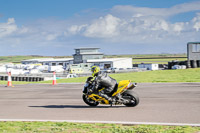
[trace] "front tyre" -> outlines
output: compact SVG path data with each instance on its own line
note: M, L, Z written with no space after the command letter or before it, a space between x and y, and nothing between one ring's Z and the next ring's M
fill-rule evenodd
M133 91L126 91L125 93L124 91L122 98L123 98L129 101L128 103L124 103L125 106L130 107L134 107L138 105L139 103L139 98L137 94Z
M98 105L100 103L93 100L91 98L87 98L89 97L85 94L83 94L82 97L83 101L90 106L93 106L94 107Z

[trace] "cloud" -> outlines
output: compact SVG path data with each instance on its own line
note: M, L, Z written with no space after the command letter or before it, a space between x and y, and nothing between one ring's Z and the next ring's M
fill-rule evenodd
M64 20L60 20L53 18L46 18L35 21L31 23L27 23L21 26L16 25L14 18L10 18L4 23L0 23L0 41L1 49L0 53L4 52L3 48L8 46L13 47L23 47L26 53L31 53L40 49L41 53L44 48L47 52L50 48L53 52L59 46L64 52L64 48L71 49L76 47L93 46L111 49L119 49L119 47L127 48L128 51L147 46L149 49L154 46L166 47L171 44L174 47L180 47L180 44L185 44L189 41L199 41L200 31L200 8L200 2L192 2L176 5L169 8L151 8L130 6L130 5L125 6L119 5L112 8L105 13L105 10L102 15L94 16L81 16L72 18ZM169 18L185 12L194 12L196 13L194 17L186 22L181 21L177 22L171 22ZM56 54L60 54L59 50ZM137 44L143 44L140 46Z
M58 35L56 34L50 34L46 36L46 39L49 41L56 39Z
M79 25L81 26L75 25L74 25L70 26L70 28L68 30L69 33L74 35L75 34L79 34L82 30L83 29L88 26L86 25Z
M177 14L189 12L194 11L199 11L200 9L200 1L194 1L196 2L185 3L173 6L174 7L168 8L152 8L142 7L138 7L127 5L120 5L114 6L111 10L112 13L117 14L121 14L127 16L137 15L148 16L153 16L166 17L173 16Z
M105 17L101 17L93 22L93 23L87 26L84 33L83 32L84 36L89 37L106 38L108 38L116 36L119 34L118 27L121 23L121 20L119 18L115 17L110 14L106 15Z
M65 47L65 39L64 34L63 32L67 29L66 26L67 23L59 20L51 19L52 20L46 19L34 21L30 23L19 26L15 23L15 19L13 18L9 18L7 22L1 23L0 21L0 55L18 55L25 54L29 55L32 54L36 54L38 53L42 55L45 54L47 55L52 54L58 54L61 52L47 52L49 51L47 50L52 51L56 50L56 47L62 45L62 48ZM9 50L7 49L10 48Z
M176 41L176 39L184 40L191 38L185 38L185 36L190 36L192 33L195 37L199 35L200 27L200 15L197 13L195 17L191 20L187 22L170 22L168 17L176 16L177 14L194 11L200 11L200 2L193 2L189 3L186 3L174 6L170 8L149 8L129 6L115 6L110 10L111 12L106 15L100 17L79 25L72 25L67 32L71 32L74 36L77 35L82 36L88 38L97 38L106 42L115 43L134 43L145 42L150 44L164 42L168 42L170 39L172 43ZM196 40L199 38L194 38L192 39Z
M193 28L198 32L200 29L200 13L198 13L196 17L194 17L192 21L194 24L193 23Z
M17 25L15 23L15 19L13 18L9 18L7 22L8 23L0 23L0 37L4 37L7 36L11 34L17 30Z

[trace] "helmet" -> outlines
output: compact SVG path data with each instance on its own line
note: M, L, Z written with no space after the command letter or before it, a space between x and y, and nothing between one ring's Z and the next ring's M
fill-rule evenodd
M97 66L93 66L91 69L92 73L93 78L100 70L101 69Z

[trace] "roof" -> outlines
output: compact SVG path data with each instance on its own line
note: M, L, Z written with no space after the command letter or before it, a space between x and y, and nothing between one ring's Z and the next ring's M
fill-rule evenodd
M80 50L89 49L99 49L101 48L96 48L92 47L94 48L90 47L81 47L83 48L79 47L81 48L75 48L75 50L80 49Z
M103 53L97 52L84 52L79 54L84 55L101 55L102 54L103 56Z
M33 59L23 60L21 61L38 61L49 60L53 60L53 58L41 58L37 59Z
M72 58L58 58L60 59L47 60L43 62L50 62L63 61L69 61L74 59Z
M132 61L132 58L105 58L103 59L88 59L87 61L88 63L97 62L107 62L118 61L127 59L131 59Z
M189 42L186 44L200 44L200 42Z
M86 52L82 53L78 54L78 55L103 55L103 53L97 52ZM77 55L77 54L73 54L73 56Z
M42 58L38 59L34 59L24 60L22 61L29 62L35 62L33 61L42 62L50 62L63 61L69 61L74 59L72 58L61 58L57 59L51 58Z

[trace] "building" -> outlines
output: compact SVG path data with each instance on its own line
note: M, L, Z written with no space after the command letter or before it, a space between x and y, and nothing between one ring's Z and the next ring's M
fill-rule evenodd
M72 73L78 74L83 73L91 73L91 69L92 65L91 63L81 63L79 64L70 64L70 67L69 72Z
M62 65L64 69L67 69L69 66L69 64L73 64L73 58L61 58L57 59L51 58L39 58L41 59L36 59L24 60L20 63L25 64L40 64L44 65L53 66Z
M91 66L95 65L100 67L102 69L111 69L109 68L118 69L123 69L132 68L132 58L103 58L103 53L99 52L99 48L76 48L75 51L75 55L74 53L73 58L59 58L61 59L47 58L36 59L24 60L23 59L22 64L37 64L48 65L49 67L54 66L62 65L65 70L69 70L69 72L74 73L86 73L91 72Z
M159 65L157 64L142 64L144 63L140 64L139 63L138 68L146 68L148 70L159 70Z
M49 60L53 60L53 58L40 58L38 59L34 59L22 60L21 63L24 64L39 64L43 62L44 61Z
M132 68L132 58L106 58L104 59L89 59L88 58L87 63L91 63L93 65L98 66L102 69L117 68L121 69L120 68L126 69L127 68Z
M88 59L102 59L103 57L103 53L101 53L97 50L99 50L99 48L79 48L75 49L75 54L73 56L74 60L74 64L85 63L86 63Z
M187 60L188 67L197 68L195 67L200 67L200 42L188 42L187 45L187 54L188 62Z

